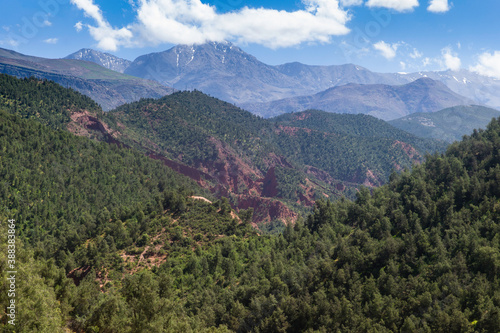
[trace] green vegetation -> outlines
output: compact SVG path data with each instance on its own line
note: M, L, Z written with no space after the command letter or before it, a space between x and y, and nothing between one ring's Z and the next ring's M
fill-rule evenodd
M168 152L168 156L175 157L182 154L182 161L189 164L195 164L196 161L215 160L218 147L222 142L228 146L240 150L251 157L261 156L272 149L265 140L261 140L258 136L269 131L269 126L267 122L248 112L220 100L208 97L197 90L193 92L178 92L159 99L143 99L137 102L124 105L107 113L105 119L114 124L120 123L126 126L125 134L130 138L128 142L125 138L125 143L139 142L144 146L149 147L148 140L156 144L161 151Z
M225 200L213 204L187 200L183 212L172 219L161 214L149 214L149 223L161 226L149 229L126 253L144 253L147 246L160 245L161 249L149 256L167 254L162 264L151 269L139 260L104 262L90 256L96 247L104 246L116 223L113 217L102 222L106 227L87 242L88 264L93 268L77 287L67 282L53 260L32 257L29 251L22 255L22 260L34 260L27 273L43 282L26 293L37 293L53 306L45 310L55 328L64 326L64 319L70 318L70 325L74 330L118 332L263 332L351 332L368 331L389 332L404 331L427 332L493 332L500 326L499 251L500 194L498 184L500 180L500 119L491 122L486 131L477 131L460 143L453 144L444 155L434 155L412 171L392 176L390 183L372 192L363 189L355 202L343 200L336 203L318 200L313 213L302 222L286 227L282 234L273 236L258 236L229 216L230 208ZM45 320L33 312L24 319L27 323ZM129 231L133 228L126 222L123 229ZM103 281L103 272L107 272L107 279ZM33 248L39 250L35 242Z
M420 137L425 138L431 138L451 143L451 142L461 140L463 136L469 134L475 129L484 128L492 119L500 116L500 111L482 106L471 105L469 106L458 106L449 108L433 113L415 113L399 119L389 121L390 124L396 127Z
M67 132L51 130L41 124L0 112L0 157L0 207L19 222L19 235L37 247L37 253L46 258L56 258L63 268L67 264L74 264L71 253L90 238L101 235L110 219L119 220L121 224L138 229L137 233L147 232L148 227L146 216L168 209L175 211L184 205L185 198L194 193L206 195L195 183L179 175L167 167L134 151L77 137ZM138 235L112 234L118 243L129 244L135 241Z
M312 111L282 116L269 120L262 119L232 105L210 97L197 91L176 93L157 100L149 99L121 106L105 115L105 120L125 135L123 139L126 144L142 149L159 151L169 157L195 167L202 166L209 169L217 164L240 160L258 172L266 174L272 165L289 169L293 176L281 177L279 199L297 201L300 196L296 186L298 181L304 183L306 178L312 179L328 195L339 197L339 193L332 185L333 181L344 182L351 188L359 186L368 178L373 185L380 185L387 181L392 169L401 169L409 167L415 162L421 162L425 153L445 150L445 145L434 140L421 139L397 129L374 117L358 115L340 115L317 111ZM329 182L321 181L314 175L305 173L307 166L315 167L328 174ZM242 181L238 187L238 195L249 190ZM228 169L237 169L231 165ZM218 169L213 175L217 177Z
M250 227L251 209L235 216L226 198L211 203L194 195L212 198L192 182L133 150L76 137L14 114L0 113L0 234L6 235L6 219L15 219L17 230L16 256L19 279L17 286L19 311L15 328L7 324L4 312L0 324L3 332L63 332L67 329L78 332L460 332L496 332L500 324L500 118L493 120L485 130L475 131L461 142L452 144L445 154L434 154L413 170L391 175L388 184L374 190L361 189L355 202L344 199L336 202L318 200L312 213L286 227L276 222L268 227L269 234L259 235ZM296 186L307 185L307 181L293 168L277 167L276 177ZM4 311L9 301L7 279L0 283L0 303ZM0 252L0 269L6 274L6 250ZM276 187L289 200L293 188ZM6 239L3 235L0 246L6 249Z
M0 74L0 108L24 118L34 119L54 129L66 129L66 125L69 123L72 112L86 110L94 114L102 114L100 107L90 98L70 89L65 88L51 81L41 80L34 78L20 79L4 74Z
M316 110L302 111L304 112L288 113L271 119L280 125L312 129L313 130L345 136L368 138L371 140L382 139L391 139L401 141L410 144L420 151L432 153L436 151L444 151L447 146L435 140L427 139L423 139L420 137L399 129L382 120L365 114L357 114L353 115L339 114ZM468 132L471 132L473 128Z

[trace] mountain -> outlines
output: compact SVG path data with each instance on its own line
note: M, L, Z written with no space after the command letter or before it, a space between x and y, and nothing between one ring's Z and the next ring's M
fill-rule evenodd
M297 79L304 88L313 91L318 92L335 86L339 86L351 83L364 84L387 84L394 85L407 83L408 79L395 74L387 73L376 73L372 72L367 69L357 65L352 64L325 66L320 66L306 65L298 62L294 62L281 65L275 66L276 69L287 76Z
M0 72L18 77L37 77L51 80L65 87L70 87L90 97L100 104L105 111L122 104L148 97L158 98L172 92L173 90L154 82L123 74L107 69L91 62L71 59L50 59L28 56L10 50L0 49Z
M151 157L162 160L180 172L191 177L218 197L225 196L239 209L254 208L254 221L293 220L297 218L296 211L312 205L317 198L328 197L352 196L360 185L379 186L387 181L392 169L400 170L413 164L422 162L425 152L441 151L445 146L430 140L423 140L396 129L372 117L365 118L351 115L336 115L347 124L344 131L295 125L286 120L276 119L267 120L258 117L233 105L206 95L198 91L174 93L158 100L145 100L124 105L105 114L103 119L114 132L121 134L115 138L124 144L141 149ZM316 113L310 112L297 117L313 117ZM364 131L363 127L372 128L372 133Z
M174 87L181 90L192 89L197 89L221 99L235 103L242 103L249 100L271 100L280 98L284 95L294 94L299 91L297 80L291 79L274 68L259 61L254 57L244 52L238 47L230 43L214 43L198 45L179 45L163 52L150 54L138 57L127 69L125 73L131 75L155 80L165 85Z
M360 66L351 64L326 66L313 66L296 62L273 66L264 63L230 43L208 43L199 45L179 45L163 52L153 53L138 57L127 69L125 73L136 76L155 80L168 86L174 86L179 90L197 89L213 96L241 106L299 96L312 95L333 87L349 84L372 84L401 85L412 82L420 78L430 78L443 83L454 92L472 100L474 104L483 104L495 108L500 108L500 80L486 77L466 70L433 72L403 73L376 73Z
M245 52L238 47L230 43L212 43L197 45L179 45L163 52L150 54L138 57L127 69L125 73L136 76L155 80L165 85L174 87L178 89L198 89L205 93L229 102L241 105L245 103L270 101L287 97L310 94L338 85L349 83L371 84L378 83L399 84L407 81L389 74L380 74L371 72L364 68L352 64L337 66L309 66L298 63L293 63L277 66L271 66L261 62L253 56Z
M289 98L266 103L259 103L245 104L244 107L254 113L265 117L269 117L289 112L302 111L308 109L318 109L330 112L355 114L362 113L370 115L386 120L390 120L416 112L434 112L447 107L466 104L470 104L472 101L453 92L442 83L428 78L422 78L404 85L394 86L378 84L370 85L349 84L328 89L314 95Z
M218 198L227 197L237 210L254 209L253 221L260 224L277 220L296 221L299 212L306 212L318 198L353 197L360 186L379 186L388 180L392 169L399 170L421 162L426 152L443 151L444 145L432 140L422 140L370 116L350 115L335 115L318 111L310 111L294 115L297 119L280 118L265 120L230 104L198 92L178 92L158 100L146 99L125 105L104 114L90 98L49 81L40 81L34 78L21 80L7 75L0 75L0 104L22 118L35 119L52 128L67 130L77 135L136 149L195 181Z
M500 117L500 111L482 106L472 105L467 106L459 106L448 108L432 113L416 113L388 122L393 126L423 138L431 138L451 142L460 140L465 135L471 133L474 129L485 128L492 118Z
M425 77L444 83L449 88L456 93L472 100L476 103L473 104L480 104L495 108L500 110L500 80L494 78L483 76L473 72L463 69L456 71L451 71L451 70L436 72L421 72L406 74L397 74L402 79L407 80L410 82L420 78Z
M91 49L80 49L80 50L69 55L63 59L71 59L88 61L96 63L108 69L118 72L123 73L127 67L131 64L130 60L123 59L110 54L101 52Z
M307 110L302 112L288 113L268 119L278 125L308 129L325 133L328 133L374 139L377 138L390 138L401 141L410 143L420 150L445 150L444 146L440 144L434 148L431 143L438 144L435 140L430 140L411 134L392 125L391 122L387 122L369 115L361 114L341 114L333 113L317 110Z

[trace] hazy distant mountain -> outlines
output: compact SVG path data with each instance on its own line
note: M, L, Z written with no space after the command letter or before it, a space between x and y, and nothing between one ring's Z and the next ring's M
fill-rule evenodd
M390 74L382 74L374 73L362 67L350 64L338 66L310 66L297 63L293 63L277 66L271 66L261 62L253 56L246 53L238 47L230 43L208 43L206 44L189 46L183 45L176 46L164 52L148 54L137 58L127 69L125 73L143 78L156 80L160 83L180 89L197 89L218 98L240 105L250 102L265 102L295 96L312 94L334 86L350 83L372 84L377 83L395 84L406 83L408 79Z
M101 52L91 49L80 49L80 50L65 57L65 59L72 59L90 61L98 64L104 67L117 72L123 73L128 66L132 63L130 60L123 59L110 54Z
M100 104L105 111L129 102L135 101L141 98L160 97L172 92L172 90L154 81L145 80L116 72L90 62L70 59L50 59L28 56L10 50L0 49L0 72L18 77L34 77L52 80L65 87L70 87L90 97Z
M500 111L482 106L472 105L467 106L459 106L448 108L432 113L416 113L388 122L392 125L420 137L437 139L449 142L458 141L462 139L463 135L469 135L475 129L484 128L493 118L500 117Z
M372 72L367 69L357 65L352 64L325 66L315 66L307 65L297 62L280 65L274 67L282 73L294 78L301 82L305 89L315 90L317 92L336 86L344 85L349 83L368 84L388 84L392 85L408 83L410 81L406 77L390 73L376 73Z
M156 80L161 83L181 90L190 89L197 89L215 97L234 103L242 103L250 100L265 101L277 99L301 93L302 91L298 80L287 76L281 73L273 67L265 64L230 43L206 43L208 44L190 46L182 45L176 46L164 52L148 54L137 58L127 69L125 73L143 78Z
M463 69L458 71L425 72L421 72L408 74L398 74L401 78L409 81L413 81L422 77L427 77L442 82L453 91L474 101L478 104L483 104L500 110L500 80L480 75Z
M500 81L463 70L456 72L449 71L439 72L399 73L376 73L360 66L351 64L327 66L312 66L296 62L275 66L267 65L230 43L212 43L198 45L179 45L163 52L147 54L139 57L126 69L125 73L143 78L156 80L161 83L181 90L190 89L197 89L211 95L242 106L252 103L269 102L275 100L299 96L312 95L330 88L350 83L368 84L402 85L426 77L442 82L456 93L464 96L480 104L500 108Z
M285 113L314 109L338 113L347 113L352 114L361 113L371 115L381 119L388 120L395 119L416 112L434 112L447 107L472 103L472 101L453 92L442 83L428 78L422 78L408 84L395 86L379 84L366 85L352 84L331 88L313 95L289 98L267 103L257 103L243 105L247 109L264 117L269 117Z

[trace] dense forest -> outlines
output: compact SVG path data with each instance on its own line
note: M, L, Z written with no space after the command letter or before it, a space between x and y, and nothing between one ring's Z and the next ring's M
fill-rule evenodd
M0 107L12 113L24 118L34 119L54 129L65 129L70 119L72 112L82 110L86 110L95 114L102 114L102 111L98 104L90 98L71 89L65 88L51 81L32 78L19 79L5 74L0 74Z
M186 91L172 94L157 100L147 99L124 105L105 114L103 118L111 127L123 134L119 140L130 146L144 151L153 150L166 157L207 173L211 176L205 178L205 187L210 188L215 195L228 197L235 208L246 207L246 203L255 199L256 192L259 197L272 197L296 211L305 213L304 206L310 206L314 200L327 197L338 198L345 196L353 199L359 185L378 186L388 181L392 169L401 170L423 161L426 152L444 151L445 144L436 140L422 139L393 127L382 121L370 116L332 114L318 111L309 111L278 117L274 119L263 119L230 104L208 96L198 91ZM268 181L270 170L275 167L279 171L271 182L278 184L276 189L259 189L257 183ZM257 212L254 216L257 223L262 222Z
M5 277L0 283L1 328L4 332L274 332L497 332L500 325L500 118L449 147L446 152L427 156L426 161L410 170L391 174L387 184L375 189L361 189L354 200L317 200L313 211L285 227L281 233L269 234L251 228L252 209L233 212L227 198L217 200L192 181L132 149L77 137L46 122L16 112L5 104L0 114L0 206L0 233L7 235L7 219L15 219L17 232L16 255L18 275L16 327L7 324L8 281ZM288 168L276 168L277 177L290 179L289 184L301 185L301 178ZM7 269L7 250L0 252L0 268L5 276ZM283 196L290 195L290 187L278 187ZM1 236L0 247L7 249L7 237Z
M370 116L335 114L317 111L310 111L287 115L268 120L260 118L246 111L197 91L191 92L178 92L158 100L144 99L138 102L124 105L106 114L106 118L112 123L120 123L126 125L131 141L139 142L152 141L173 157L181 155L184 162L195 165L198 161L210 158L216 159L216 146L209 138L214 137L230 145L242 155L248 158L259 168L266 168L270 153L284 156L292 163L298 166L309 165L321 168L331 173L334 178L342 180L351 180L360 168L366 173L367 169L371 169L385 181L396 163L404 167L411 166L412 161L403 150L399 151L393 147L394 141L402 141L413 147L422 156L427 152L443 151L446 145L433 140L422 139L393 127L382 121ZM297 122L296 118L304 118Z

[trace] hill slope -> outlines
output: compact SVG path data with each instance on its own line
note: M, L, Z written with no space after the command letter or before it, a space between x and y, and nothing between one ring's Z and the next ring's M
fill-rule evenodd
M227 207L204 203L197 206L190 200L184 214L171 216L154 210L148 215L104 215L98 218L96 232L73 252L74 233L56 232L44 244L31 243L23 233L19 239L19 265L25 279L19 279L20 302L37 298L39 302L26 304L29 311L20 311L18 318L24 327L60 331L70 327L73 331L107 330L113 332L276 332L338 331L347 332L497 332L500 322L500 256L498 231L500 218L499 192L500 166L500 118L491 121L486 130L475 131L461 142L452 144L445 154L436 154L412 171L393 176L390 183L372 191L361 190L356 201L318 201L312 214L288 227L279 236L255 235L229 216ZM38 127L9 115L0 122L4 127L2 133L15 134L6 146L9 151L22 144L15 133L32 133ZM55 260L46 260L30 251L22 251L21 241L36 251L46 251L49 245L64 244ZM113 242L136 233L143 224L149 228L125 251ZM73 267L68 257L86 264L78 270L71 270L69 276L79 283L77 287L67 279L61 263ZM42 216L50 207L37 202L32 214ZM16 197L16 187L1 188L3 197ZM23 156L39 158L31 148L24 150ZM1 216L0 231L6 232L6 215ZM46 183L58 181L56 174L49 174ZM214 231L206 238L200 225L207 228ZM7 253L0 253L0 263L7 263ZM6 307L9 299L1 297L1 305ZM60 191L65 199L68 189L62 187ZM63 207L57 214L65 216L67 208ZM9 288L5 281L0 286L4 292ZM7 247L5 236L0 244ZM13 215L8 210L0 214ZM9 327L1 322L2 330ZM1 171L14 172L7 167Z
M143 98L152 97L159 98L173 91L153 81L149 81L109 70L92 62L69 59L48 59L29 56L5 49L0 49L0 72L18 77L35 77L51 80L65 87L70 87L90 97L100 104L105 111L122 104Z
M330 112L341 113L365 113L386 120L390 120L416 112L434 112L450 106L470 104L471 100L454 93L443 84L427 78L422 78L410 83L398 86L380 85L367 85L349 84L329 89L311 96L304 96L284 99L267 103L253 103L244 106L255 113L265 117L275 116L284 113L302 111L308 109L317 109Z
M106 114L104 119L117 132L121 134L117 139L126 144L143 149L157 159L164 157L177 162L176 167L216 194L230 197L235 207L246 208L253 207L256 211L255 219L266 220L295 218L295 214L288 212L282 201L289 205L310 206L317 199L323 197L337 197L342 194L350 196L358 185L378 186L387 180L393 168L400 169L422 161L424 152L444 149L442 145L416 138L380 122L373 126L379 133L378 137L365 133L360 134L366 122L377 121L371 117L367 120L359 117L348 120L350 130L339 132L317 128L299 127L281 119L264 120L234 106L198 92L177 92L158 100L146 100L122 106ZM344 115L339 117L348 118L353 116Z
M471 133L473 129L485 128L492 118L500 116L500 112L497 110L475 105L461 106L448 108L434 113L417 113L398 119L393 120L388 123L396 127L420 137L427 138L432 138L449 142L457 141L461 139L463 135Z

